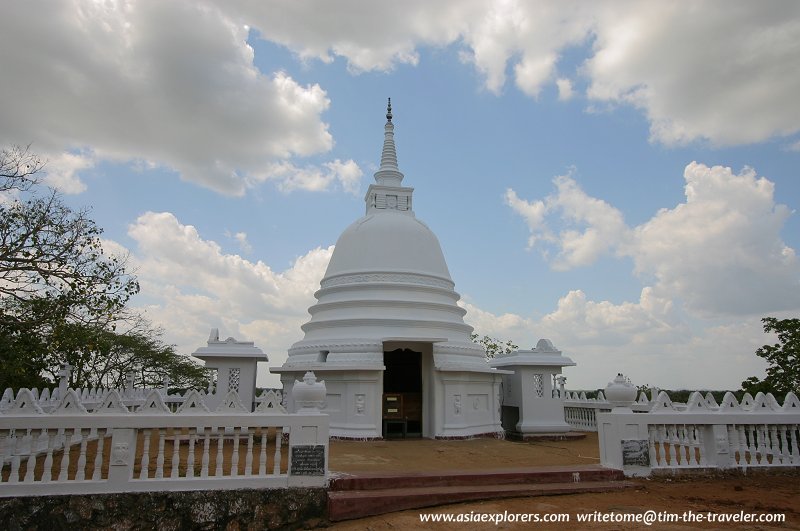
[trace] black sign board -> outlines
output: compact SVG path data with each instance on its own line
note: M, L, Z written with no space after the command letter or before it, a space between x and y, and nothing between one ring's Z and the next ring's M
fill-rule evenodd
M646 439L642 440L621 440L623 466L642 466L649 467L650 465L649 452L649 441Z
M297 476L325 476L325 445L298 445L291 447L291 474Z

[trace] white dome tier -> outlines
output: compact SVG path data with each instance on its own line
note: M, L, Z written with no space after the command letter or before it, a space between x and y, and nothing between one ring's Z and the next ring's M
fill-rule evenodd
M289 362L316 360L320 351L327 350L334 354L343 350L352 354L354 344L399 340L425 341L461 345L461 352L483 362L483 350L469 340L473 329L462 321L466 311L456 303L461 298L455 291L438 239L428 227L413 216L413 212L375 209L348 227L339 238L319 291L315 293L318 302L308 310L312 319L302 327L306 337L291 347ZM342 357L334 355L327 360L334 363ZM355 356L349 355L346 361L353 362Z
M417 273L439 278L450 282L450 275L438 239L428 227L409 213L393 210L386 210L378 213L374 211L351 224L342 234L338 240L322 283L339 275L369 272L398 272Z

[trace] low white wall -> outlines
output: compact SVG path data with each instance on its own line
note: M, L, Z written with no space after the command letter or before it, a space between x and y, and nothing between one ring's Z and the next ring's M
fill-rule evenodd
M30 390L22 389L12 404L0 413L0 456L10 472L0 478L0 497L35 495L249 488L270 488L300 486L325 486L327 479L329 425L327 414L315 413L286 414L277 399L262 401L254 413L245 408L234 392L230 392L215 411L208 411L199 392L189 392L176 412L170 411L158 391L152 390L135 412L127 407L118 392L112 390L91 414L83 406L77 393L70 389L51 412L43 412ZM282 449L288 442L289 463L283 462ZM304 451L305 460L295 453L296 447ZM312 468L321 463L322 469Z
M627 475L647 476L654 470L674 471L709 468L720 469L763 467L800 467L800 400L790 392L781 406L771 394L745 395L740 404L731 393L727 393L721 404L717 404L710 393L704 397L698 392L692 394L684 409L675 407L663 391L647 413L635 413L629 408L615 408L611 412L597 414L601 462L604 466L623 469Z

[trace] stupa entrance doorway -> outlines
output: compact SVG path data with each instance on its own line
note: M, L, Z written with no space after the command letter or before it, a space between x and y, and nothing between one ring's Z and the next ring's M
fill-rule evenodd
M423 425L423 353L409 348L398 348L384 351L383 398L382 417L383 431L383 437L387 438L400 437L422 437L424 432Z

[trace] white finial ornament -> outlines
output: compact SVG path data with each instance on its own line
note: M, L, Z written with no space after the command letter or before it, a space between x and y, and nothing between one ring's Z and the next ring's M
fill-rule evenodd
M399 171L398 165L396 149L394 141L394 125L392 122L391 98L389 98L387 108L385 129L384 134L384 142L382 151L380 168L374 175L377 184L388 186L401 186L404 175Z

